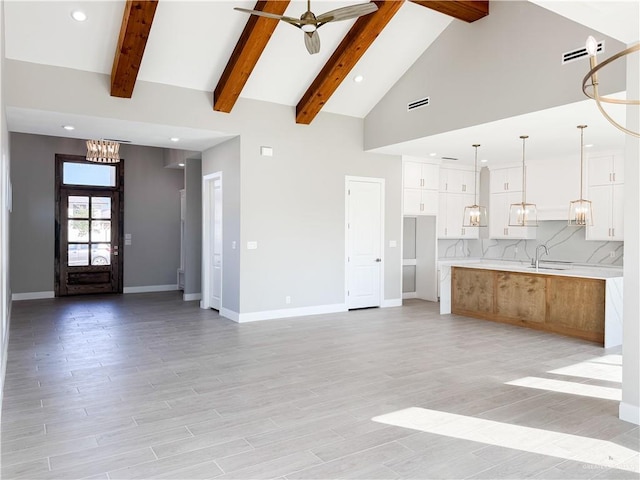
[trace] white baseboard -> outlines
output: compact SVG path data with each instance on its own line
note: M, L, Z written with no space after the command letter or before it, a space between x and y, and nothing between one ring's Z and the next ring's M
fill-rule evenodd
M183 300L186 301L191 301L200 300L202 299L202 295L201 293L185 294L187 293L183 294Z
M17 293L13 293L11 297L13 301L28 300L41 299L55 298L55 291L44 291L42 292L35 292Z
M402 294L402 298L405 299L413 299L417 298L417 293L415 292L406 292Z
M399 299L386 299L382 301L381 306L383 308L393 307L397 307L402 306L402 299L398 298Z
M310 307L306 307L286 309L236 314L238 319L230 318L239 323L295 317L342 312L348 311L345 304L333 304L331 305L323 305Z
M124 287L123 290L123 294L136 293L146 293L168 291L173 291L179 289L175 283L170 285L152 285L146 286Z
M619 406L619 417L621 420L629 422L640 426L640 407L638 406L623 402L621 402Z
M239 313L225 308L221 308L219 311L219 315L226 318L239 323L239 317L240 319Z

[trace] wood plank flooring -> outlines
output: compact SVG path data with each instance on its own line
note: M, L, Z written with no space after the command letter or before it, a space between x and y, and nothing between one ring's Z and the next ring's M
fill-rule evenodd
M639 427L617 419L620 366L620 351L607 351L591 343L547 333L452 315L439 316L437 304L410 299L401 307L241 324L219 317L215 311L198 309L197 302L183 302L177 292L68 298L14 302L2 415L2 479L91 479L252 479L265 478L292 479L599 478L638 478ZM430 419L403 426L371 420L411 408Z

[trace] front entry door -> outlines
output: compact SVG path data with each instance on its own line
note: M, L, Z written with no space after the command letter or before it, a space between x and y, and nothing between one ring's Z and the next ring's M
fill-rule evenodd
M76 157L58 158L60 169L58 173L56 225L56 296L103 293L122 293L122 257L120 253L122 230L122 195L118 173L120 169L113 165L92 164ZM80 182L99 184L79 186ZM83 172L79 177L75 172L78 168ZM91 178L95 173L97 180Z

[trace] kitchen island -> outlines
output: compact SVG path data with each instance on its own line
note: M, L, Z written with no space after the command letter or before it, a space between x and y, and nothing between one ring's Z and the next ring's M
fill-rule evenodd
M567 264L541 264L537 269L525 263L518 262L477 260L440 262L440 314L451 313L557 333L596 342L607 348L622 344L622 269L614 267L582 266Z

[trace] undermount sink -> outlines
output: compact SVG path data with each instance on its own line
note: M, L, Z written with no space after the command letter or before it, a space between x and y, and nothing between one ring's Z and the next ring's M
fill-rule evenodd
M537 266L539 267L533 266L529 266L528 268L532 269L545 270L566 270L569 268L567 267L561 267L541 266Z

